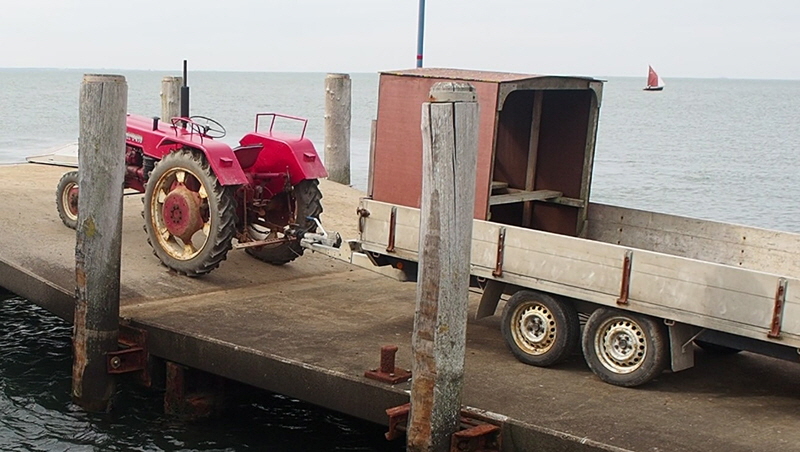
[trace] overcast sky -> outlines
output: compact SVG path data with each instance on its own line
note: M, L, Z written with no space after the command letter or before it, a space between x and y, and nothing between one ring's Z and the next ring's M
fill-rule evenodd
M179 70L182 59L188 59L192 70L362 72L414 67L416 50L418 0L0 0L0 67L32 67ZM800 79L800 0L668 0L664 1L598 0L427 0L424 63L430 67L448 67L534 73L604 76L644 76L649 63L665 78L707 77Z

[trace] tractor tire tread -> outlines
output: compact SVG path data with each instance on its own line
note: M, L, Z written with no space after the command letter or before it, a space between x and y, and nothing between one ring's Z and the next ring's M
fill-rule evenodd
M204 275L219 267L220 263L226 259L228 251L232 248L232 240L236 232L236 223L237 219L235 198L231 189L220 185L213 172L208 162L200 152L184 148L166 156L157 164L156 168L166 160L172 161L178 159L188 158L199 164L201 171L214 182L208 190L208 196L218 204L219 222L217 229L219 233L213 234L214 240L205 256L191 267L170 265L160 256L152 234L148 226L150 222L146 221L144 226L147 233L147 242L152 247L154 255L159 258L161 264L179 274L191 277L196 277ZM146 191L143 214L146 219L147 202L148 196Z
M71 171L63 174L57 185L56 194L56 206L59 217L65 226L71 229L77 229L77 219L74 219L69 216L66 211L67 207L63 205L64 197L64 190L66 190L68 186L74 183L77 186L79 179L79 175L78 171Z

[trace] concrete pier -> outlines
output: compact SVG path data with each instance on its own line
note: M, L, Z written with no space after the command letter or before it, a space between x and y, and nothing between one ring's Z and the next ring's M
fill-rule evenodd
M217 270L199 279L179 276L162 267L148 245L142 226L140 195L125 196L120 291L122 320L147 331L149 354L378 423L387 424L386 409L408 402L409 382L390 386L364 377L364 371L378 366L381 345L397 344L396 366L410 368L415 284L397 282L368 270L347 265L311 252L280 268L259 262L240 252L232 252ZM471 314L468 325L463 402L469 407L491 413L501 423L503 451L585 451L608 450L665 451L717 451L790 450L800 445L800 382L798 365L747 353L719 356L698 352L696 368L676 374L666 373L650 384L633 390L611 386L594 377L579 355L554 368L542 369L518 363L504 345L497 317L475 321ZM65 167L26 164L0 166L0 198L3 206L0 227L0 285L70 321L74 307L75 279L75 231L62 226L55 209L55 186ZM323 181L323 225L347 238L356 238L358 190ZM470 309L473 313L478 297L472 296Z

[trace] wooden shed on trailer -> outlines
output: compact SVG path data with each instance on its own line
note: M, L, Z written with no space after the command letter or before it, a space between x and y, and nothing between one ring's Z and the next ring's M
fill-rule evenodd
M479 104L478 163L476 175L475 218L573 236L584 236L585 230L597 126L604 82L588 77L547 76L450 69L421 68L417 69L384 72L380 74L377 121L370 165L369 195L375 200L412 207L420 206L422 172L421 105L428 100L430 89L434 83L445 81L468 82L475 87Z

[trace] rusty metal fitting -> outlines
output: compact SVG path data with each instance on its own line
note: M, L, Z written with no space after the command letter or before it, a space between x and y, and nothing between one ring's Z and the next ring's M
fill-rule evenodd
M393 374L395 367L395 357L398 347L393 345L389 345L381 347L380 362L380 372L385 373Z
M399 368L395 366L395 357L398 347L394 345L381 346L380 359L380 364L379 368L369 370L364 373L365 377L393 385L409 380L411 377L411 372L404 369Z

